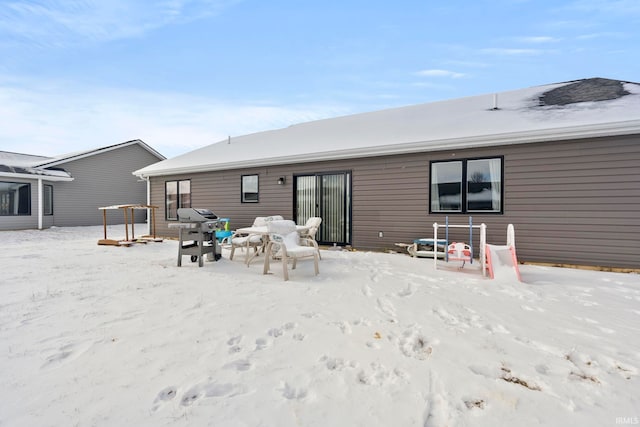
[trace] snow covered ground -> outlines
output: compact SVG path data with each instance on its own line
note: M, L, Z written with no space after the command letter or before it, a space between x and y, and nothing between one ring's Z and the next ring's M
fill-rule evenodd
M323 251L319 277L313 275L312 261L302 261L284 283L279 262L272 263L272 274L263 276L261 260L246 268L242 255L230 262L227 251L219 262L206 262L202 269L186 258L178 268L176 240L129 247L97 246L103 227L0 232L0 426L497 426L501 425L610 426L640 423L640 276L521 265L522 282L482 279L475 264L460 270L453 264L434 271L432 261L399 254ZM109 236L124 234L123 226L112 226Z

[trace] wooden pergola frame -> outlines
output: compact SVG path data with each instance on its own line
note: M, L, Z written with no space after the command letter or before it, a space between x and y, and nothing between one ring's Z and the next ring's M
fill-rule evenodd
M157 239L156 234L156 229L155 212L158 207L157 206L142 204L125 204L121 205L115 205L98 208L103 211L103 222L104 238L98 241L98 245L129 246L135 242L145 243L150 240L155 241L162 241L162 239ZM124 240L107 239L107 221L106 214L107 210L113 210L118 209L122 210L124 214L125 236ZM151 228L150 226L151 235L143 236L139 239L135 239L134 224L135 220L134 213L135 209L146 209L151 210L150 221ZM131 241L129 238L129 217L131 224Z

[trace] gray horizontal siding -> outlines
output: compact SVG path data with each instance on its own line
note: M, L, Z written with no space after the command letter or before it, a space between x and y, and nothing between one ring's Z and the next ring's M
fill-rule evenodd
M147 200L147 190L146 183L133 175L132 172L150 164L155 163L160 160L145 149L135 144L69 162L62 165L74 177L74 181L56 183L54 190L54 223L58 226L75 226L98 225L103 224L103 214L98 207L131 203L145 204ZM107 224L124 224L124 213L120 210L107 210ZM146 210L136 210L136 222L143 222L146 218Z
M429 214L429 162L480 157L504 156L504 214L473 214L474 224L487 223L489 243L505 244L507 224L514 223L518 256L523 261L631 268L640 268L640 136L541 143L334 161L175 176L167 178L152 178L152 202L162 207L158 214L160 235L175 235L175 231L167 228L164 218L164 180L169 179L192 179L192 206L210 208L219 215L230 217L234 228L250 225L256 216L280 214L292 219L293 207L293 174L348 170L352 171L353 217L352 226L353 246L359 250L396 248L395 242L410 242L415 238L433 236L433 222L444 223L444 215ZM260 180L260 204L240 204L240 175L258 173ZM451 240L469 241L468 231L451 229ZM468 214L451 214L450 223L468 224ZM284 186L276 184L278 176L286 176L288 182ZM477 245L478 235L477 230L473 237ZM380 230L385 237L377 237Z
M623 137L548 144L534 144L515 150L505 158L505 214L516 226L517 252L531 261L573 264L600 265L625 268L640 268L640 138Z

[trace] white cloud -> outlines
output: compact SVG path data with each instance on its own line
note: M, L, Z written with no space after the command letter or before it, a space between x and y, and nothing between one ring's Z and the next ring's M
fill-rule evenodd
M605 38L623 38L626 36L622 33L618 32L597 32L595 33L583 34L576 37L576 39L581 40L591 40Z
M528 36L526 37L518 37L516 40L521 42L535 44L553 43L561 41L560 40L560 39L555 37L547 36Z
M25 86L26 81L14 80L4 82L0 79L0 115L3 119L3 125L0 129L0 146L3 150L30 154L57 155L84 149L89 149L138 138L143 140L165 156L169 157L234 136L283 127L296 123L351 113L348 109L337 106L315 105L293 105L285 107L266 103L239 104L177 93L156 93L106 88L95 89L52 83Z
M463 73L440 69L429 69L425 70L417 71L416 75L424 77L441 77L452 78L456 79L457 78L461 78L466 75Z
M140 36L146 32L172 23L187 22L205 16L218 13L223 8L238 2L240 0L175 0L159 2L155 1L101 0L50 0L22 1L3 2L0 6L0 34L4 33L9 37L43 46L56 46L117 39Z
M513 56L517 56L530 55L528 56L536 55L540 55L549 51L538 49L516 48L486 48L480 50L481 53L494 55Z

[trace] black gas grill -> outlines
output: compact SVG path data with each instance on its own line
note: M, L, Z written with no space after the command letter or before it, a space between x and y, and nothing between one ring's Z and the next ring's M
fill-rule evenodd
M187 255L191 256L191 262L199 261L199 267L203 266L204 256L210 254L207 259L212 259L216 261L221 258L221 252L215 234L218 223L218 217L210 210L206 209L184 208L179 208L177 212L179 223L175 225L179 227L179 249L177 266L181 266L182 260L182 256Z

